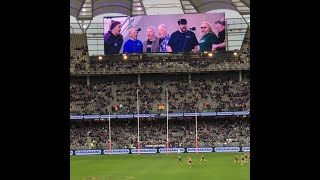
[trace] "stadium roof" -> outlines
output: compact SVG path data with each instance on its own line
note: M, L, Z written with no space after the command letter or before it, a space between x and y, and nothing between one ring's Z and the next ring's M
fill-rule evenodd
M74 17L78 20L91 20L95 17L102 14L111 13L118 13L129 16L142 15L146 15L148 14L146 10L149 8L163 8L164 12L168 8L177 7L182 9L184 14L199 13L205 13L209 11L221 9L225 9L237 11L241 15L250 15L250 0L70 0L70 15Z

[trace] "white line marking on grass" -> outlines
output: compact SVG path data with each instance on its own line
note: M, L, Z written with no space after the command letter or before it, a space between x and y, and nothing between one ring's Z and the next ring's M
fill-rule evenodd
M103 177L105 176L102 176L98 177L87 177L82 180L130 180L135 178L132 176L109 176Z

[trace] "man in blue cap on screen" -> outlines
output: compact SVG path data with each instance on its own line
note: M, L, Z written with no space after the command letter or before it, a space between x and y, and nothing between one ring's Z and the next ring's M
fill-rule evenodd
M143 46L141 41L137 39L137 35L138 33L137 29L133 28L131 28L129 32L129 35L130 39L125 42L123 50L123 53L142 53L143 51Z

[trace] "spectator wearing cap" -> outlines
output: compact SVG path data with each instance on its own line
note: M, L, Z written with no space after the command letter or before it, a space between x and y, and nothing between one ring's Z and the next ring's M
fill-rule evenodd
M193 50L195 52L196 52L200 49L199 48L198 46L199 44L195 35L196 34L187 29L187 20L185 19L180 19L178 22L179 28L180 29L173 33L172 33L167 46L167 52L189 52Z
M123 37L120 33L122 25L121 24L119 21L115 21L111 24L110 29L104 36L104 51L105 55L110 55L117 54L119 53L123 43Z
M225 20L223 17L222 19L215 22L215 26L218 32L217 37L218 37L217 42L215 42L212 46L212 51L226 51L225 36Z
M158 31L160 39L159 38L160 51L158 52L167 52L166 47L169 41L170 37L170 36L167 31L167 26L164 24L162 24L158 26Z
M148 39L143 42L143 52L148 53L159 52L160 47L159 44L159 38L155 36L155 28L153 26L149 26L148 28L147 26L147 33Z
M141 41L137 39L137 35L138 33L136 29L135 28L131 28L129 32L130 39L126 41L125 45L124 43L123 53L142 53L143 51L142 43Z
M206 22L202 22L201 26L201 30L202 36L199 42L200 51L212 51L212 45L217 42L218 38L214 33L212 29L212 27L210 23Z

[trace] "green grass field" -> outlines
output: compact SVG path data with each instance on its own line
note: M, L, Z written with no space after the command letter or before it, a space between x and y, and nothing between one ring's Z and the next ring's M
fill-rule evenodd
M204 153L205 157L208 161L199 165L201 153L179 153L182 157L183 163L177 164L178 154L174 153L167 156L164 154L118 155L101 155L79 156L70 156L70 179L73 180L150 180L250 180L250 164L241 165L238 163L234 163L234 153ZM191 155L194 166L191 169L187 163L187 154Z

